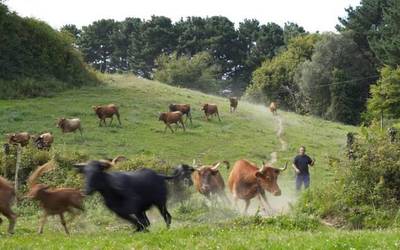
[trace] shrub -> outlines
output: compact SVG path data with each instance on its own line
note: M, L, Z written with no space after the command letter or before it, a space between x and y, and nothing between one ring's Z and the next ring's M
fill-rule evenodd
M162 55L157 59L158 69L155 73L155 78L159 81L173 85L210 92L216 91L218 87L217 74L218 71L216 66L213 61L213 57L207 52L200 52L192 57L184 56L179 57L175 54L171 55Z
M308 190L301 198L297 206L297 211L303 213L310 214L314 214L320 217L334 221L336 225L345 226L351 228L384 228L398 224L397 214L399 213L400 201L400 142L390 143L386 135L378 129L375 124L369 129L363 129L361 138L359 138L354 146L354 160L342 160L331 164L331 168L335 171L335 178L329 183L323 186Z

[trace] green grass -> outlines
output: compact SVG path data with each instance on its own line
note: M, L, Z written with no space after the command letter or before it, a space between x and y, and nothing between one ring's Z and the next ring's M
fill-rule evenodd
M17 100L0 100L0 134L18 131L28 131L32 133L51 130L55 135L54 149L61 152L80 152L90 155L92 159L122 155L132 158L139 154L155 156L172 164L191 163L194 158L203 163L212 163L219 160L228 160L232 163L243 157L258 163L262 160L269 160L271 152L278 151L278 165L291 161L300 145L307 146L309 155L316 159L317 163L312 172L312 185L318 185L330 178L329 157L340 157L345 145L345 136L348 131L355 131L357 128L310 117L279 111L284 127L283 137L289 147L283 151L276 135L277 121L264 106L240 102L237 113L230 114L227 99L162 84L125 75L105 76L105 85L64 92L54 97ZM171 208L174 220L171 230L166 230L160 216L152 211L153 226L148 233L134 234L128 224L119 220L104 208L97 199L89 199L85 213L71 225L72 236L65 237L56 218L50 220L42 237L36 234L40 212L32 208L16 208L20 215L15 236L4 235L6 222L0 226L0 249L174 249L341 249L395 249L400 247L399 232L395 230L381 231L342 231L321 226L311 231L266 224L249 223L244 225L234 223L240 215L230 207L207 207L203 197L195 195L195 204L183 209L175 204ZM163 132L165 125L158 121L158 113L167 110L169 103L191 103L193 111L193 126L188 125L186 134L181 130L174 134ZM119 104L123 124L121 128L115 124L111 127L98 127L98 121L90 106L109 103ZM278 180L283 192L282 197L269 197L273 207L278 210L286 211L295 200L293 171L289 169ZM78 117L82 120L84 132L83 139L77 134L63 134L54 126L58 117ZM220 110L222 123L215 119L207 123L199 109L203 102L217 103ZM258 202L255 198L251 214L255 212ZM223 170L225 178L228 174Z

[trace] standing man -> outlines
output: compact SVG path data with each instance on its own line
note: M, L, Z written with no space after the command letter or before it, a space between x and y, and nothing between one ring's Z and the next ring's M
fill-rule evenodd
M310 179L309 166L313 166L316 160L312 160L309 156L305 154L306 150L305 146L301 146L299 150L299 155L298 155L294 158L293 165L292 165L296 173L296 190L299 191L301 190L301 187L304 183L304 188L308 188L310 184Z

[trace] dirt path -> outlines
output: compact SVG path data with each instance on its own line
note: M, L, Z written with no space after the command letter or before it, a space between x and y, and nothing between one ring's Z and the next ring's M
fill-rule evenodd
M281 145L281 151L286 151L288 146L287 142L283 139L284 129L283 122L283 118L279 115L275 115L273 119L277 122L277 126L278 126L276 134ZM278 157L278 153L279 152L275 151L270 154L271 158L271 163L275 163L277 161Z

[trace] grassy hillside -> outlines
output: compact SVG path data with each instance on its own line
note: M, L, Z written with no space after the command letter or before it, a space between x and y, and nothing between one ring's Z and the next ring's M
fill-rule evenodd
M220 160L228 160L232 163L242 157L258 163L262 160L270 160L272 152L277 152L278 166L292 159L300 145L307 145L309 154L318 161L312 172L312 185L317 185L329 178L329 157L339 157L344 146L346 133L357 128L279 111L279 117L273 117L266 107L240 102L237 114L229 114L229 104L226 99L189 90L177 88L127 75L105 76L105 85L64 92L54 97L17 100L0 101L0 134L18 131L32 132L51 131L56 135L54 149L63 152L81 152L93 158L112 157L121 154L131 158L141 155L150 155L166 161L170 164L189 163L195 158L204 163L210 163ZM104 208L98 197L88 199L85 212L71 226L72 237L67 238L63 234L57 218L50 219L43 236L35 235L40 213L34 206L16 208L20 216L16 229L16 235L11 237L4 235L6 223L0 226L0 237L7 237L0 241L0 249L20 248L25 249L49 247L70 249L79 248L120 248L124 249L141 248L189 248L193 246L198 249L222 247L227 249L298 248L316 248L345 249L352 246L358 249L395 248L400 234L396 231L378 232L358 232L338 231L319 225L312 219L285 217L267 220L256 217L241 217L229 204L210 207L200 195L195 195L187 205L171 205L173 224L171 230L166 230L161 218L156 211L151 211L150 215L153 225L148 234L133 234L129 225L119 220ZM186 134L181 130L174 134L163 133L164 125L158 121L158 112L166 111L170 102L189 103L193 106L193 126L188 125ZM272 206L278 211L285 211L295 201L293 172L291 168L280 177L279 182L283 192L282 197L269 197ZM123 126L98 127L98 120L92 111L91 105L114 103L119 105ZM85 134L81 137L77 134L62 134L55 126L56 118L63 117L81 117ZM222 122L215 119L209 122L205 121L200 110L200 106L204 101L219 104ZM283 128L281 140L277 137L280 118ZM255 198L251 213L255 213L258 202ZM282 148L282 142L288 145Z

